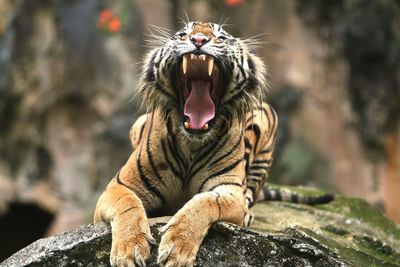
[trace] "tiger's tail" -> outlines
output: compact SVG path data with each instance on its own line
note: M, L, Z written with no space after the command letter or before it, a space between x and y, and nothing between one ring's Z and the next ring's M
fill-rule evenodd
M283 189L277 188L263 187L262 192L259 197L258 201L279 201L305 204L309 205L324 204L328 203L334 200L335 196L331 194L324 194L317 196L308 196L293 192Z

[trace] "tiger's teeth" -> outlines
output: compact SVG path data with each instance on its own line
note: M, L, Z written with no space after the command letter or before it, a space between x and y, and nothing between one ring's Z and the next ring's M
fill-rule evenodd
M205 130L207 130L209 126L208 126L207 122L203 127L202 129Z
M191 58L192 60L195 59L195 55L193 54L191 54Z
M214 61L213 57L212 59L211 57L208 62L208 72L209 76L211 76L213 71Z
M205 55L201 55L200 54L199 59L204 60L206 59L206 56Z
M188 122L184 122L184 126L185 128L189 128L189 123Z
M187 70L187 57L185 56L184 55L182 64L183 74L186 74Z

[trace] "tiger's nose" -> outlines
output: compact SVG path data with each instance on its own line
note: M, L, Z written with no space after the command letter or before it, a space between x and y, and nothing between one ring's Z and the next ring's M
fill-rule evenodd
M202 46L210 40L207 36L200 34L194 34L196 35L192 35L190 39L192 43L197 47L195 48L200 48Z

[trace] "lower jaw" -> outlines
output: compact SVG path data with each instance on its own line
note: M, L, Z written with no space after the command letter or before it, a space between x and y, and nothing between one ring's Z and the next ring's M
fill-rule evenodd
M209 129L205 130L199 129L201 130L196 129L192 129L184 127L184 128L187 133L200 136L205 134L209 132L211 130Z
M208 124L207 125L205 128L206 129L196 129L188 128L187 126L183 125L184 130L188 133L190 134L197 135L204 135L208 133L212 128L212 126Z

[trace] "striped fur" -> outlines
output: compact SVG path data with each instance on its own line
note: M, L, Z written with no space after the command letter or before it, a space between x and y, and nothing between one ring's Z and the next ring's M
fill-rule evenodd
M174 215L163 229L164 233L158 251L158 261L161 265L172 266L192 266L201 242L212 223L219 221L226 221L244 226L250 222L250 209L259 195L271 167L278 121L276 113L271 106L261 101L263 93L266 89L265 68L260 59L250 52L249 43L233 37L224 31L220 25L212 23L189 22L184 29L173 36L163 36L161 44L152 50L146 58L139 88L148 112L137 120L132 127L130 134L133 151L127 162L109 183L105 192L100 196L95 213L95 221L106 221L111 222L113 237L110 261L113 266L144 266L150 254L150 243L154 243L146 216ZM215 122L209 131L203 134L191 134L184 130L182 118L182 101L176 85L176 69L180 67L180 57L190 50L189 36L194 32L201 32L210 36L213 41L202 48L204 53L212 55L227 81L226 86L219 99Z
M280 201L305 204L309 205L324 204L328 203L334 200L335 196L331 194L323 194L315 196L309 196L300 194L286 190L278 188L271 188L267 186L262 188L262 190L259 195L257 201Z

